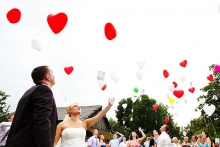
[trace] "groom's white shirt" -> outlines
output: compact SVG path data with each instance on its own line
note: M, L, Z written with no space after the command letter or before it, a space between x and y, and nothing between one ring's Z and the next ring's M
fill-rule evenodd
M158 140L157 147L166 147L171 145L171 141L170 137L166 132L162 132L160 136L159 135Z

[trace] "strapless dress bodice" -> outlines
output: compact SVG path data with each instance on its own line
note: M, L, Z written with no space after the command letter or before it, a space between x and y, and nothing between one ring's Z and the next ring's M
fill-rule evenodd
M86 134L86 130L83 128L66 128L62 131L61 138L61 147L86 147L87 145L87 143L85 141Z

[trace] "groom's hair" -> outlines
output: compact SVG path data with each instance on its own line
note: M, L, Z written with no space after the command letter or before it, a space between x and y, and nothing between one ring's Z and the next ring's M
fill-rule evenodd
M33 80L34 83L37 84L41 84L42 80L44 80L45 75L47 74L49 70L48 71L48 66L40 66L35 68L34 68L31 74L31 76Z
M165 126L166 132L170 131L169 130L169 127L166 123Z

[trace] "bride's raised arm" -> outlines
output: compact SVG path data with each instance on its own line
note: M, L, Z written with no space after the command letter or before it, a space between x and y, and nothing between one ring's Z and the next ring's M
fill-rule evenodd
M97 122L105 115L114 103L115 98L114 100L114 98L109 98L108 103L108 105L101 111L95 116L91 118L84 120L85 124L86 122L86 127L88 128L95 124Z

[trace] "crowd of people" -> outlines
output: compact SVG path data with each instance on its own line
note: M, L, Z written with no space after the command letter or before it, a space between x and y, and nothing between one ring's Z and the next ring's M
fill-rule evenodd
M0 147L141 147L141 145L146 136L140 127L138 129L142 136L140 139L135 131L131 132L127 142L124 135L118 132L113 135L113 139L109 143L105 142L104 136L102 134L98 139L98 129L93 130L93 136L89 138L87 142L85 142L86 134L86 130L92 126L102 118L111 108L115 100L114 98L109 98L107 106L102 109L98 114L91 118L80 120L79 117L81 114L81 106L77 103L73 103L67 108L66 115L63 122L62 122L57 125L57 109L55 100L51 89L54 84L55 86L55 77L52 70L47 66L39 66L32 70L31 76L35 85L26 91L19 101L15 113L9 116L8 121L0 123ZM145 147L171 147L169 146L178 147L219 147L218 143L212 145L208 135L209 134L204 131L201 135L192 137L192 143L189 143L187 137L185 137L183 143L176 138L175 137L171 139L167 132L170 128L166 124L160 127L161 134L159 136L156 130L153 131L153 136L148 136L144 144ZM117 138L119 134L121 136L118 138Z
M139 131L144 135L140 138L138 138L136 132L132 132L129 137L127 142L125 137L121 133L115 132L117 133L113 134L113 138L109 143L105 143L103 134L99 136L101 137L98 137L98 130L96 129L93 130L93 136L88 139L87 143L88 147L219 147L219 142L211 143L211 141L207 132L203 131L200 135L193 135L191 138L191 142L190 144L189 139L186 135L183 140L183 141L177 139L177 137L170 138L168 134L165 132L168 131L169 126L165 125L160 128L161 134L160 136L157 131L153 129L153 133L152 136L146 137L143 133L139 127ZM119 134L121 138L117 138L117 134ZM144 138L146 138L145 142L143 143ZM141 142L142 143L144 144L142 146Z

